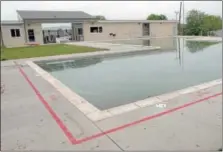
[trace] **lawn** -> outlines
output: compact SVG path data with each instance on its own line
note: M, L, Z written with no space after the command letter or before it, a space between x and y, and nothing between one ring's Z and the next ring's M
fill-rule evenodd
M71 45L61 44L56 44L54 45L49 45L31 46L26 47L8 48L1 48L1 61L4 60L16 59L27 58L37 57L50 56L61 55L65 54L80 53L88 52L99 51L103 49L95 48L80 46Z

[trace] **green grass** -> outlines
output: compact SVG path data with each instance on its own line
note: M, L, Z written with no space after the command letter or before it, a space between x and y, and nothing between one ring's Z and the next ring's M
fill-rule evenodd
M57 44L53 45L49 45L33 46L24 47L12 48L1 48L1 61L5 60L16 59L29 58L36 57L51 56L68 54L79 53L90 52L102 50L102 49L88 47L71 45L61 44Z

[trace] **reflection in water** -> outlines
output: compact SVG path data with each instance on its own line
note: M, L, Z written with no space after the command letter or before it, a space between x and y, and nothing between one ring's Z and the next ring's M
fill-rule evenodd
M181 44L180 46L181 42L180 44L180 39L177 39L177 43L176 52L177 59L179 60L179 64L181 67L181 51L182 53L181 48Z
M143 40L143 42L142 42L144 46L151 46L151 44L150 40Z
M201 51L202 51L206 48L212 45L220 43L218 42L209 42L193 41L187 41L184 39L177 39L176 50L176 57L179 62L179 64L181 67L183 71L184 63L184 59L183 61L184 57L184 51L189 51L191 53L195 53ZM185 47L185 42L186 44L186 48ZM186 50L184 49L188 49Z
M51 61L47 63L48 62L43 63L39 63L38 65L48 72L59 71L71 68L81 68L97 64L98 63L102 62L102 58L97 57L93 57L91 58L84 58L69 60L53 62Z
M93 57L89 57L74 59L58 61L51 61L37 62L37 64L45 70L49 72L58 71L67 69L72 68L81 68L89 66L94 65L103 61L104 57L107 60L128 58L136 55L138 56L142 55L142 56L150 54L159 54L167 52L172 52L173 50L177 50L177 42L176 44L177 39L169 38L167 39L161 39L157 40L157 39L144 40L134 41L137 45L141 44L149 46L151 45L156 46L160 45L159 46L162 48L159 50L152 50L148 51L148 50L122 53L120 54L112 54L101 56ZM134 42L132 41L130 42L132 43ZM127 41L128 42L129 44L129 41Z
M184 46L183 48L184 44L184 39L182 42L180 39L176 39L175 44L176 59L178 62L181 68L183 69L183 56Z
M74 59L69 60L57 61L50 61L38 63L38 65L48 72L58 71L71 68L81 68L93 65L95 65L101 62L106 58L106 60L119 59L128 58L136 55L138 56L142 55L142 56L150 54L157 54L176 51L176 59L180 66L183 71L184 67L184 51L188 51L192 53L194 53L202 50L211 45L218 43L219 42L206 42L186 41L185 43L185 39L171 38L167 38L163 39L158 39L142 40L134 41L135 44L141 44L149 46L151 45L154 46L159 46L162 48L159 50L153 50L149 51L145 50L145 51L128 52L120 54L112 54L104 56L91 57ZM125 43L133 43L133 39L132 41L125 41ZM186 48L185 46L184 42L185 44L186 42ZM116 42L118 43L119 42L120 44L120 41Z
M178 39L176 38L151 38L150 41L150 45L153 46L157 46L161 47L161 50L175 50L177 49L176 44Z
M173 52L169 50L158 51L160 50L155 50L147 51L149 50L145 50L143 51L139 51L127 52L115 54L109 54L101 56L93 57L88 57L75 59L69 60L55 61L51 61L37 62L38 65L45 70L49 72L60 71L67 69L73 68L78 69L76 68L81 68L90 66L95 65L101 62L105 59L107 60L111 60L115 59L115 60L119 59L130 58L136 56L144 56L149 54L151 55L155 54L159 54L167 52Z
M176 48L176 44L177 38L152 38L150 39L142 40L142 39L126 40L121 40L115 41L115 40L111 42L107 42L105 41L106 43L123 44L137 45L152 46L157 46L161 47L161 50L175 50Z
M220 42L205 42L191 41L186 41L186 45L188 49L191 53L194 53L199 51L203 51L203 49L212 45L219 43Z

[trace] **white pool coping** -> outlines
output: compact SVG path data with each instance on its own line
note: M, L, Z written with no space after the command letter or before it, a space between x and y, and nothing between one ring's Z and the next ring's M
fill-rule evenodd
M222 42L222 37L194 37L186 39L186 41L192 41L205 42Z
M51 75L51 74L44 70L36 64L31 60L28 61L26 61L26 64L30 66L33 69L48 82L53 86L71 103L77 108L87 117L92 121L99 121L104 119L122 114L128 112L149 106L169 100L181 95L190 93L194 92L221 84L223 80L219 79L201 84L172 92L153 97L148 98L128 104L119 106L112 108L104 110L101 110L96 107L80 96L60 81ZM110 51L94 52L86 54L81 54L82 57L86 56L107 54L115 54L119 53L128 52L139 51L148 50L148 47L145 48L140 50L136 50L114 51ZM161 48L159 47L149 47L150 50L155 50ZM81 55L77 54L76 55L72 55L72 57L78 57ZM57 58L60 59L60 57Z

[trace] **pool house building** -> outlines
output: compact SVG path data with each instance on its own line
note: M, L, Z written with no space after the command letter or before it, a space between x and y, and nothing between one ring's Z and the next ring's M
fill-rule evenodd
M169 37L177 35L177 21L173 20L161 20L157 21L153 20L99 20L95 17L91 15L81 11L41 11L17 10L18 20L14 21L1 21L1 43L6 47L19 47L28 45L34 43L39 45L53 42L56 43L56 41L49 41L59 37L62 35L59 33L66 33L70 36L69 40L74 41L94 41L123 39L127 39L145 37ZM42 24L46 23L71 23L71 29L67 32L57 31L55 32L43 30L42 25Z

